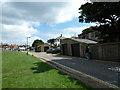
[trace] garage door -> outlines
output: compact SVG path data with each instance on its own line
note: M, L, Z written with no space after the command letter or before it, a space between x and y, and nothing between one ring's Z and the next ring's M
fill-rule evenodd
M79 57L80 55L79 43L75 44L71 44L72 56L75 56Z
M49 48L50 47L44 47L44 52L46 52Z
M62 44L62 53L63 55L67 55L68 54L67 51L67 44Z

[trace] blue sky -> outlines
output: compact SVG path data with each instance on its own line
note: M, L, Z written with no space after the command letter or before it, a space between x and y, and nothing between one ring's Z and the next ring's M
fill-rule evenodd
M6 2L2 3L1 7L3 11L2 12L2 43L17 44L26 44L26 38L28 37L32 37L29 39L29 43L30 45L32 44L34 40L39 39L44 40L42 41L47 42L48 39L55 38L59 36L61 35L59 34L63 34L64 37L70 37L76 34L76 35L81 33L84 29L89 27L90 26L95 24L93 24L79 23L79 19L78 18L80 14L78 9L79 9L82 4L86 3L86 0L79 0L73 1L75 0L71 0L68 2L69 1L65 2ZM10 0L6 0L8 1ZM11 12L12 10L12 14Z
M33 24L31 27L33 27L35 29L39 30L41 34L39 35L40 34L34 36L36 36L41 37L45 42L49 39L54 38L56 38L56 35L60 34L58 35L63 34L64 37L66 33L67 35L67 32L70 32L70 35L68 37L73 35L76 34L76 35L81 33L83 29L80 29L74 32L73 33L73 29L72 31L70 30L66 30L66 32L62 30L64 30L68 28L74 28L72 29L77 28L83 28L81 27L85 28L84 27L86 28L91 26L93 24L87 23L79 23L79 19L76 17L77 18L73 18L71 21L63 22L65 23L61 23L54 25L50 25L44 22L40 23L40 26L37 26ZM45 34L50 33L55 34L55 37L52 37L52 34L50 37L48 34L48 36Z

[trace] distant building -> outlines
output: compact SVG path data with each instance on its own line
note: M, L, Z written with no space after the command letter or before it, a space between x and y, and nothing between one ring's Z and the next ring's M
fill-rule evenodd
M2 43L0 45L1 50L2 49L9 50L10 49L8 44Z
M94 32L90 32L85 34L83 33L78 35L78 38L81 39L87 39L96 41L100 41L99 38L100 32L96 31L92 31Z
M36 48L35 49L36 52L45 52L52 47L50 46L52 45L50 45L46 43L41 45L40 45Z
M59 48L60 45L60 40L67 38L65 37L61 34L60 36L56 38L55 43Z
M18 49L19 51L23 51L27 50L26 47L19 47Z
M15 44L10 44L12 45L9 45L10 50L18 50L18 48L19 46Z
M0 49L6 50L17 51L24 51L28 49L26 48L31 46L27 45L21 45L13 44L9 44L1 43L0 45Z
M31 46L27 45L19 45L18 50L21 51L26 51L27 49L28 48Z

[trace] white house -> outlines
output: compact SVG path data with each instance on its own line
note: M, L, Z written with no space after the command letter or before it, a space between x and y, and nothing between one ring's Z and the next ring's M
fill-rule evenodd
M60 46L60 40L65 39L64 35L63 37L62 34L56 38L55 43L57 46Z

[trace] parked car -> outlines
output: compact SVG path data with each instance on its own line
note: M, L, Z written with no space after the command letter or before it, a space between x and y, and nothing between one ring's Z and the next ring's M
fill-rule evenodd
M57 48L53 50L52 53L52 54L56 54L61 52L61 49L59 48Z
M49 49L45 52L48 53L52 53L54 49Z

